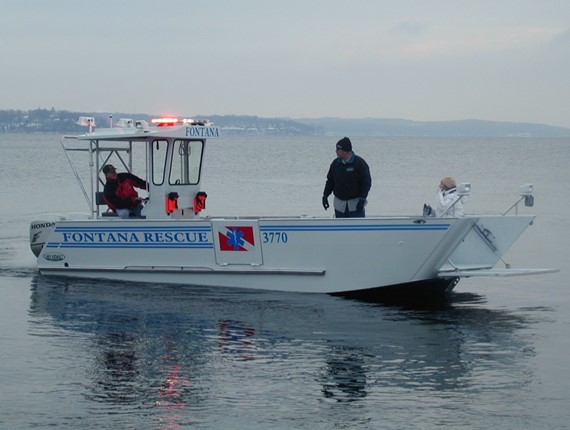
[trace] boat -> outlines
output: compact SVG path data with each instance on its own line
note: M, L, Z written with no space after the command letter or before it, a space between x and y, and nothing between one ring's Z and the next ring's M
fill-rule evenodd
M401 216L372 216L343 219L308 216L204 216L207 195L200 187L206 143L221 137L221 130L209 121L175 118L159 118L152 121L121 119L107 128L96 128L94 118L83 117L77 122L87 128L83 134L62 137L61 144L89 208L89 215L81 219L71 216L47 217L33 221L30 226L30 245L42 275L126 281L330 294L359 297L441 297L452 291L461 278L477 276L512 276L550 273L557 269L518 269L505 263L503 268L496 268L510 247L533 221L536 216L519 213L519 205L533 206L533 184L522 185L517 201L502 215L469 215L459 218L437 218L423 215ZM109 209L102 198L104 183L103 167L112 160L127 171L132 171L134 159L146 171L147 199L140 216L122 219ZM86 167L79 170L69 154L80 152ZM470 183L458 184L458 198L471 193Z

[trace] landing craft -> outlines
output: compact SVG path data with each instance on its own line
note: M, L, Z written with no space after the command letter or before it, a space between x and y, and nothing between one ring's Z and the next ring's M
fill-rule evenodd
M194 285L378 297L442 297L453 289L461 277L530 275L557 271L552 269L495 268L510 247L533 221L534 215L519 214L519 204L523 202L529 207L533 201L531 184L521 187L520 198L502 215L469 215L459 218L438 218L420 215L392 217L382 216L337 219L303 216L266 217L262 216L235 217L211 217L205 214L207 194L200 188L206 142L220 137L220 130L210 122L168 118L152 120L152 126L145 122L121 118L113 128L97 129L93 118L83 118L78 122L89 129L85 134L61 139L64 154L74 151L84 152L86 165L78 167L67 157L90 210L89 218L81 220L63 216L31 222L30 241L41 274L127 281ZM134 147L143 146L145 172L135 172L147 181L145 204L140 216L122 220L106 206L102 193L105 180L102 169L111 157L132 172ZM458 186L458 198L472 192L469 183ZM90 180L87 185L78 179L90 172ZM342 254L335 252L338 242L346 247Z

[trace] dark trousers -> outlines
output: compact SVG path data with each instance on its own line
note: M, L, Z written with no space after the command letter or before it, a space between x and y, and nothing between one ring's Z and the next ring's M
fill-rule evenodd
M356 211L350 212L348 209L348 204L345 212L342 212L335 210L335 217L338 218L352 218L365 217L365 210L360 211Z

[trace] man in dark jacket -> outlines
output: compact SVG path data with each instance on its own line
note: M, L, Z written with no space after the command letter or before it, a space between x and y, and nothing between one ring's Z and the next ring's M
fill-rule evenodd
M106 181L104 188L104 199L108 206L121 218L127 218L131 215L140 218L143 207L141 200L134 188L147 189L147 182L130 173L117 173L114 166L108 164L103 167L102 171L105 175Z
M364 159L356 155L352 150L352 145L349 137L345 137L337 142L336 147L337 158L331 164L328 173L322 199L322 203L325 210L329 208L328 196L334 192L334 201L335 217L339 218L354 217L365 217L365 212L364 208L367 202L367 198L371 185L371 177L368 165Z

